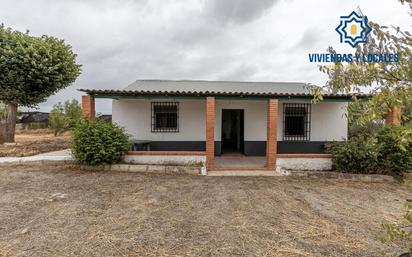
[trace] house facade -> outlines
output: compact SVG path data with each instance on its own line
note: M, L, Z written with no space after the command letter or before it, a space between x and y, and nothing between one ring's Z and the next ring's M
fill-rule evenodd
M325 152L325 147L328 143L345 140L348 132L347 105L353 95L323 93L324 100L318 103L312 103L313 96L308 85L304 83L258 82L196 81L138 80L122 90L80 90L89 94L83 97L83 109L85 116L94 117L94 98L112 98L112 120L126 129L135 143L133 150L128 153L132 156L153 156L159 160L178 157L187 158L191 156L205 160L207 169L212 170L218 168L215 164L215 158L234 156L246 157L250 156L265 157L264 169L274 169L282 163L286 167L288 162L303 165L308 169L328 169L331 155Z

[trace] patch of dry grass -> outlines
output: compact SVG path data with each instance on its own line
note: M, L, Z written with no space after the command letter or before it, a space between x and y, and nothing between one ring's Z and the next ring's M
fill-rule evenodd
M41 129L37 130L32 130L16 131L15 139L16 145L0 145L0 157L16 157L29 156L38 154L46 152L55 151L66 149L69 147L70 138L70 134L68 132L63 134L56 137L54 136L53 132L47 129Z
M381 256L398 251L395 245L386 246L377 239L382 232L380 225L381 220L394 220L402 214L402 205L405 199L411 197L411 191L396 183L366 183L341 180L280 177L218 177L186 176L104 172L86 172L64 166L15 166L0 168L0 256L375 256Z

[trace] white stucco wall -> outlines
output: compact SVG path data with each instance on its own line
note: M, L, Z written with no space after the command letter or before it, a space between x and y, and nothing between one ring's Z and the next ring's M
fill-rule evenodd
M348 128L348 124L346 115L347 111L347 102L321 102L316 104L311 104L311 120L310 137L310 141L341 141L347 138ZM296 101L279 101L278 115L279 119L278 124L278 141L282 141L283 137L283 103L287 103L291 102L296 103L301 103Z
M132 164L143 164L164 165L189 165L204 166L206 160L206 156L178 155L126 155L124 158L124 162Z
M324 102L316 104L312 104L311 141L339 141L347 139L348 127L348 123L346 114L347 112L347 103L343 102Z
M180 99L176 100L170 99L153 99L149 100L145 99L124 99L120 100L113 100L112 107L112 120L127 129L128 133L132 135L133 138L142 140L165 141L205 141L205 101L197 100L184 100ZM151 132L151 103L156 101L179 102L179 132L174 132L162 133L158 132L154 133Z
M112 111L112 117L113 121L126 128L128 132L133 138L157 141L205 141L205 100L159 99L123 99L119 100L113 100ZM222 109L244 109L244 141L266 141L267 117L267 101L257 100L222 100L216 99L215 140L221 140L221 131ZM346 138L347 134L347 119L345 115L347 103L341 102L322 102L317 104L312 104L311 111L311 141L338 141ZM151 133L151 101L174 101L179 102L179 132L159 133ZM283 132L283 109L282 104L286 101L279 101L278 124L278 140L281 141Z

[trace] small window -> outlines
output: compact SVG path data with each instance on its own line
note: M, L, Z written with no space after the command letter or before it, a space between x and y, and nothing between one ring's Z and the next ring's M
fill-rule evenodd
M310 140L310 131L311 109L311 104L284 103L283 106L283 140L288 141L305 141Z
M179 132L178 119L178 106L179 106L177 102L152 102L151 107L152 116L152 120L151 124L152 132Z

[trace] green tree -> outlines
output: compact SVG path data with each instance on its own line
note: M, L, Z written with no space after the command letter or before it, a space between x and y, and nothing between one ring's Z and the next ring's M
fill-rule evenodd
M49 115L49 128L50 128L54 131L54 135L56 136L61 133L65 131L68 128L69 124L69 120L65 114L63 105L59 102L58 104L54 105L52 110Z
M73 128L76 124L82 117L82 111L81 104L75 99L74 99L70 101L66 101L64 105L64 112L66 116L68 119L69 124L68 125L69 128Z
M0 121L0 144L6 142L14 142L15 126L18 106L23 106L32 107L45 100L51 95L73 83L80 74L82 66L76 63L76 56L73 52L70 45L59 39L45 35L40 37L31 36L28 32L24 33L17 31L13 31L9 28L5 28L4 25L0 25L0 101L6 105L6 111L4 117Z
M373 28L367 43L362 45L358 45L354 54L358 54L362 56L372 53L377 53L398 54L398 62L365 62L361 60L346 64L344 63L335 63L331 66L326 65L320 67L320 70L329 76L329 80L323 88L328 91L348 93L349 92L359 92L364 89L373 88L370 99L363 104L362 112L357 119L361 123L365 123L369 121L381 119L389 112L390 108L394 106L403 108L411 102L412 94L412 38L411 33L407 31L403 31L398 27L393 26L389 27L383 26L373 22L368 23ZM314 88L316 97L314 101L322 100L321 88ZM408 5L409 9L412 10L411 0L399 1ZM328 52L333 53L337 53L332 47L328 47Z
M2 103L0 101L0 119L4 117L6 112L6 106Z
M49 115L49 126L54 132L55 136L74 127L78 121L82 119L82 113L81 106L77 100L73 99L72 101L68 100L63 104L59 102L58 104L54 105L52 110Z
M412 99L408 104L407 102L403 109L403 122L406 124L411 124L412 126Z

